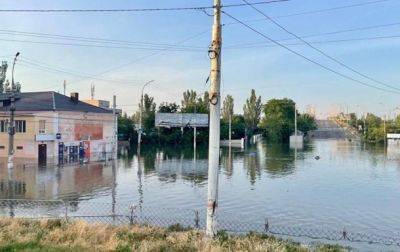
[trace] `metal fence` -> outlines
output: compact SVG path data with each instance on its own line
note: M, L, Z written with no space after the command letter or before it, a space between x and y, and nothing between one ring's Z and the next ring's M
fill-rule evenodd
M134 224L164 227L168 227L179 224L180 227L185 228L205 229L205 211L197 210L162 208L154 208L126 203L105 203L86 201L39 200L0 199L0 217L9 217L39 219L63 218L67 221L74 220L82 220L92 223L101 223L115 225L134 225ZM285 226L274 222L267 218L264 218L258 222L242 222L240 217L231 216L225 215L223 212L218 214L218 229L233 233L243 234L250 232L254 232L281 237L302 238L330 241L357 242L372 244L376 244L400 247L400 232L396 233L392 232L368 232L362 233L344 229L334 229L324 228L318 229L305 226Z

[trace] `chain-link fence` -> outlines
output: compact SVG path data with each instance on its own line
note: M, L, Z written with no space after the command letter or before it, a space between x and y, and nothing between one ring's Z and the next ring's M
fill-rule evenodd
M179 227L184 228L205 229L205 211L197 210L161 208L148 207L126 203L105 203L86 201L39 200L30 200L2 199L0 202L0 216L5 217L30 218L35 219L62 218L66 220L84 220L90 223L102 223L116 225L132 225L137 224L164 227L170 227L179 224ZM256 232L283 237L302 238L332 241L355 242L363 242L371 244L375 244L400 246L400 233L380 231L372 231L363 233L347 229L313 228L305 226L285 226L264 217L258 222L249 222L239 221L243 218L232 216L228 216L222 212L218 214L218 229L233 233L241 233Z

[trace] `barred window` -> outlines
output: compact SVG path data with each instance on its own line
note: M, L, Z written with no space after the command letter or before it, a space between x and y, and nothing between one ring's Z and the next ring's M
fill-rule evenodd
M5 120L0 120L0 133L4 133L8 132L7 130L8 126L8 122Z
M15 123L15 132L18 133L25 133L26 131L26 121L24 120L16 120Z
M46 132L46 121L44 120L39 120L39 134L45 134Z

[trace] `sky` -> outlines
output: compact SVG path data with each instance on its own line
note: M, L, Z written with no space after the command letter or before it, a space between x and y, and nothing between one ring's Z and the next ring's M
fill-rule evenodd
M67 81L67 93L79 91L81 99L90 99L90 85L96 85L95 99L112 100L112 94L117 95L118 105L130 115L137 110L142 85L151 79L155 81L144 90L159 104L164 101L181 103L182 93L189 88L202 93L210 88L206 81L210 71L210 65L207 53L211 38L212 17L199 10L160 12L115 12L111 13L97 12L50 13L0 12L0 60L6 60L11 64L13 57L17 51L21 53L15 72L15 80L21 82L23 91L63 91L63 80ZM350 110L360 114L366 112L392 116L399 112L400 85L400 22L398 15L400 8L400 0L291 0L255 6L297 36L319 35L304 39L319 50L380 83L374 82L349 70L295 39L281 41L291 49L326 67L363 83L385 89L384 91L369 87L328 71L281 47L272 45L263 37L223 14L222 86L221 93L223 97L230 93L235 99L235 113L242 113L244 104L253 87L264 103L273 98L290 98L296 102L300 111L305 111L308 105L314 105L318 117L326 117L329 113ZM197 0L134 0L93 1L47 0L0 0L0 10L9 9L112 9L211 6L213 1ZM262 16L249 6L224 8L227 13L241 20L263 34L276 40L288 39L293 37ZM38 36L37 33L127 41L131 43L101 43L92 41ZM343 30L363 28L372 26L381 26L373 29L335 33ZM243 3L242 0L223 0L223 4ZM374 3L345 8L335 8L368 2ZM399 87L397 91L381 84ZM316 10L334 8L330 11L314 12ZM17 34L16 31L36 34Z

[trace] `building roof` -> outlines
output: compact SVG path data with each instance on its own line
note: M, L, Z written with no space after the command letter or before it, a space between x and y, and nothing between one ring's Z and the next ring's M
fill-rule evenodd
M15 103L16 111L36 112L41 111L74 111L78 112L99 113L112 113L112 111L91 105L81 101L74 102L70 97L51 91L47 92L27 92L18 94L18 98ZM1 99L0 100L0 112L4 112L9 110L9 106L2 106ZM4 95L0 95L0 98L5 97Z

